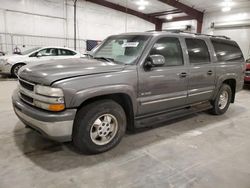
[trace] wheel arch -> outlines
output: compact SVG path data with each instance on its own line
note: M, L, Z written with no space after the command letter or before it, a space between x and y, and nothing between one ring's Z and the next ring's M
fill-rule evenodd
M19 63L15 63L11 68L11 74L13 75L14 68L18 65L23 65L23 66L27 64L23 62L17 62Z
M232 78L231 79L227 79L223 81L223 84L225 84L229 85L232 91L232 94L231 103L234 103L235 99L236 87L236 79Z
M99 95L91 97L85 100L79 105L78 109L80 109L85 106L95 101L107 99L113 100L114 101L121 105L125 112L127 120L127 130L128 130L132 131L134 128L134 111L133 102L131 98L131 96L126 93L119 93L119 92L117 93L107 94L103 95Z
M225 84L229 85L232 91L232 94L231 103L234 103L235 99L236 89L237 81L236 77L222 77L220 78L219 78L217 83L216 86L215 92L213 97L212 100L213 101L215 100L218 93L222 85Z

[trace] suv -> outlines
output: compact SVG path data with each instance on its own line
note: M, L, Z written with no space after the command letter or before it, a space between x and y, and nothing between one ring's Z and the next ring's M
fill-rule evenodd
M89 58L79 59L62 60L24 67L19 71L19 87L12 96L14 110L20 120L43 135L58 141L72 141L80 152L97 153L109 150L118 144L127 130L132 130L136 128L150 126L175 118L192 113L209 109L214 114L219 115L226 112L230 103L234 102L236 92L243 88L245 65L243 55L237 43L224 37L209 36L197 34L172 33L164 32L153 32L133 33L110 36L99 46L93 50Z

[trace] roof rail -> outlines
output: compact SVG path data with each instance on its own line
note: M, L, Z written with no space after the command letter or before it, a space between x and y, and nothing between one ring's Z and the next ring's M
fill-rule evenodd
M173 32L176 33L180 33L191 34L201 36L206 36L210 37L223 38L230 40L230 38L226 36L222 35L213 35L198 33L189 32L185 31L177 30Z
M154 30L149 30L145 32L164 32L162 31L168 32L172 32L170 33L175 32L177 32L175 33L182 31L180 30L174 30L170 29L172 30L165 29L160 31Z
M230 38L226 36L222 35L212 35L206 34L196 33L180 30L170 30L166 29L161 31L165 32L163 31L167 32L174 33L180 33L191 34L199 36L205 36L219 38L223 38L229 40L230 40ZM146 31L149 32L153 32L156 30L149 30L151 31Z

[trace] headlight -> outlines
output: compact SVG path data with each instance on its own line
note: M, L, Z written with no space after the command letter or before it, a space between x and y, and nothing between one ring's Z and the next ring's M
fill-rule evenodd
M33 103L34 103L35 106L46 110L55 111L61 111L65 109L64 98L63 90L59 88L55 88L46 86L36 85L34 89L35 93L41 96L36 98L35 98Z
M0 63L7 63L7 59L0 59Z
M35 93L42 95L53 97L62 97L64 96L63 93L62 89L58 88L54 88L46 86L36 85L34 89L35 91Z

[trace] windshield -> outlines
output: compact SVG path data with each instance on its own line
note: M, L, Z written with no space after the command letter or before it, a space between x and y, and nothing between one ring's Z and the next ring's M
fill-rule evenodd
M22 55L26 55L41 48L42 47L34 47L36 48L32 48L28 50L26 50L21 53Z
M96 49L93 54L93 58L110 60L118 63L127 64L133 64L139 56L144 48L149 38L149 36L137 35L121 35L117 36L114 36L107 39L100 47Z

